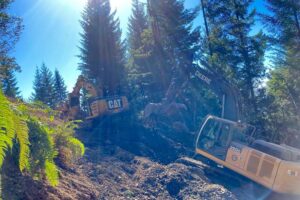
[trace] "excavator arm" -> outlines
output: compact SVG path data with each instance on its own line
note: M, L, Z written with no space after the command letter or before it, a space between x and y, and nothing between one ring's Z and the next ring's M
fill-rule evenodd
M66 117L70 120L75 120L73 119L79 118L80 112L80 98L81 94L80 93L81 89L85 89L87 92L90 99L95 98L99 96L97 91L95 87L90 83L81 75L80 75L77 80L72 92L70 94L69 92L68 100L65 105L64 108L63 112Z
M183 69L184 73L191 79L197 78L202 84L206 86L210 89L221 99L222 103L222 118L229 119L227 120L237 121L241 120L240 107L239 90L232 85L221 75L214 70L209 64L204 61L201 61L201 65L205 66L203 68L197 65L192 65L186 69ZM156 21L159 21L158 14L154 11L156 10L155 6L160 1L156 0L147 0L148 12L151 18L151 25L153 32L153 34L155 45L159 47L157 50L161 49L159 40L160 34L159 26ZM177 93L181 90L180 85L175 82L181 82L176 80L171 83L169 88L166 94L166 103L172 102L175 98Z
M220 117L233 121L240 121L241 119L240 106L239 92L237 88L231 84L220 75L214 72L212 72L199 66L195 66L190 69L190 79L196 79L201 82L200 83L213 91L219 98L222 102L222 116Z

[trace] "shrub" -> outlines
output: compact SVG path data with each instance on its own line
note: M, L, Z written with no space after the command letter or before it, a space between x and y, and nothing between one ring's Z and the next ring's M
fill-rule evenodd
M64 122L58 120L54 121L54 117L58 111L54 111L49 108L37 103L29 105L21 102L10 102L3 94L0 89L0 168L1 168L8 152L12 152L14 158L16 158L19 168L21 172L29 172L33 178L40 179L46 178L50 185L55 186L59 184L59 176L58 169L54 161L57 156L62 157L66 157L67 162L72 162L81 157L84 153L84 145L79 140L74 137L74 130L78 126L73 122L64 123Z
M31 166L30 170L31 174L34 178L41 179L45 177L52 186L56 186L58 183L58 171L56 166L54 162L55 157L57 156L57 152L55 146L54 140L51 136L52 133L48 127L44 126L39 122L30 118L27 123L29 128L29 139L31 144L30 147L31 152L30 157L30 166Z
M54 137L55 143L59 153L59 160L61 161L64 166L69 167L73 164L73 162L77 160L84 155L85 149L83 143L76 138L74 136L75 131L74 130L78 127L76 123L79 121L74 121L76 122L68 122L64 124L57 127L54 131L55 132Z

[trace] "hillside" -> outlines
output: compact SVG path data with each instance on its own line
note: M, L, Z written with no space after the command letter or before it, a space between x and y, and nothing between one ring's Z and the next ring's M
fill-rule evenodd
M260 187L248 180L242 178L236 179L231 178L240 176L229 171L221 172L212 171L213 168L201 167L184 162L178 159L180 154L175 153L176 151L182 153L184 152L174 148L168 147L170 140L164 141L159 132L153 135L145 130L140 135L141 140L136 140L131 143L123 139L131 133L124 132L109 139L108 143L95 138L99 136L93 135L91 130L86 128L77 130L77 137L90 138L85 140L86 150L84 157L69 167L59 165L59 173L60 181L58 187L51 187L44 181L33 180L31 177L15 173L19 170L11 165L4 165L3 188L3 195L4 199L15 200L47 199L59 200L128 199L246 199L256 199L260 196L253 196L254 194L266 197L271 193L269 191ZM157 149L149 142L144 143L147 139L156 141L161 143L165 141L164 148ZM56 123L63 123L63 121L57 120ZM270 199L275 199L273 194ZM229 172L228 177L224 176Z

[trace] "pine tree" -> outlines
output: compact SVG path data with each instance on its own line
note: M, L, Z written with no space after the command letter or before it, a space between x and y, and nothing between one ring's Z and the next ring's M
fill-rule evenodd
M54 73L54 87L55 101L55 105L57 105L63 102L67 99L67 93L68 95L67 88L63 79L58 70L56 69Z
M226 77L230 79L230 81L238 85L241 91L244 101L244 109L248 110L246 118L250 121L254 122L257 117L258 109L257 107L256 90L260 82L265 75L264 56L266 48L266 36L261 32L254 34L250 34L254 26L254 18L256 14L255 10L249 10L253 0L210 0L212 1L203 0L203 7L207 22L206 31L206 35L207 53L206 60L213 65L216 71L224 73Z
M42 94L43 94L42 98L42 102L43 102L47 105L53 108L55 106L55 102L54 97L55 97L54 88L54 81L52 72L51 72L47 66L43 63L41 67L41 76L42 84L41 82L42 88Z
M266 125L265 125L266 129L277 141L287 143L294 146L299 147L298 131L300 127L299 123L300 115L300 70L299 66L300 60L299 51L300 53L300 28L299 24L300 10L300 5L299 1L293 0L279 1L281 0L267 0L267 5L270 14L261 15L264 22L268 29L274 55L273 63L275 67L271 72L271 78L267 83L267 89L269 101L267 104L263 105L269 109L265 116Z
M282 45L286 46L293 47L299 51L300 49L300 2L297 0L287 0L283 1L279 0L266 0L268 9L271 14L262 14L263 20L267 26L272 37L274 42L277 42L282 48Z
M154 73L155 75L153 64L151 61L151 56L149 56L149 49L147 49L147 44L150 39L145 37L147 32L149 31L148 18L145 11L145 4L144 4L138 0L134 0L132 3L132 13L129 19L128 28L127 50L128 54L127 67L128 78L131 94L134 97L130 100L136 109L143 109L145 105L150 101L154 101L158 97L157 92L154 92L155 88L157 88L154 82Z
M5 58L8 54L14 47L19 38L21 32L23 28L22 24L22 20L20 18L10 15L8 11L10 4L14 1L12 0L1 0L0 3L0 14L1 12L0 19L1 22L0 27L1 36L0 41L0 57L1 59Z
M187 76L186 69L192 67L193 63L196 59L196 55L199 48L199 42L200 34L198 28L194 29L193 26L193 22L198 13L197 9L188 10L184 8L184 1L174 0L159 1L157 0L149 0L148 5L149 15L151 16L150 21L154 44L153 54L154 60L157 60L159 67L157 67L160 79L165 90L169 87L172 78L176 77L181 78Z
M10 15L8 11L9 7L13 0L2 0L0 3L0 36L1 34L0 41L0 83L4 83L6 88L2 88L12 97L14 97L18 94L17 90L15 76L15 72L20 72L20 66L18 66L14 58L9 55L9 54L13 49L20 36L22 29L22 22L20 18Z
M19 97L20 91L19 93L19 89L17 86L17 81L15 75L16 72L21 72L21 70L20 66L16 63L15 59L8 56L5 56L1 59L0 57L0 85L4 94L10 97L15 98Z
M2 81L2 88L5 95L12 98L16 98L20 96L19 88L17 86L17 82L14 71L12 69L7 71Z
M40 70L39 67L36 67L34 79L33 84L33 91L34 91L31 98L33 98L31 99L35 101L39 101L41 100L43 95L42 93L43 91L42 92L42 87L41 83L42 83Z
M42 102L52 108L56 107L55 106L55 98L54 81L52 72L47 67L44 63L43 63L40 69L38 67L36 70L35 79L33 85L34 92L33 95L33 100Z
M146 16L144 4L142 3L138 0L133 0L132 5L132 14L130 18L129 17L128 32L128 46L130 50L128 51L134 51L139 49L142 45L142 36L143 32L148 28L147 14Z
M124 68L124 46L121 40L121 31L118 18L116 20L116 12L111 12L111 9L109 0L89 0L83 14L81 23L83 30L81 45L81 56L80 54L81 62L79 68L83 74L92 82L94 82L99 89L106 88L111 94L116 92L123 82Z

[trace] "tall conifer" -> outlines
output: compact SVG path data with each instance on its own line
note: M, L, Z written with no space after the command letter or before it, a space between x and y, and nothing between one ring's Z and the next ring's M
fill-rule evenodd
M20 96L20 92L18 87L17 85L17 81L15 75L14 70L10 69L11 70L6 71L5 75L2 81L2 85L3 91L5 95L12 98L16 98Z
M193 28L193 22L197 15L198 14L197 9L186 9L184 6L184 2L180 0L168 0L164 1L152 0L148 0L148 7L150 18L150 23L154 42L153 57L160 62L158 70L163 85L166 90L168 88L172 78L175 76L180 79L186 68L191 67L196 59L196 55L199 48L199 44L200 34L198 28Z
M116 17L116 12L111 12L111 8L109 0L88 0L87 5L83 13L81 24L83 29L81 44L81 55L80 53L81 63L79 68L86 77L91 81L95 83L98 89L105 88L111 94L116 93L121 85L122 87L124 72L124 45L121 39L121 33L119 21Z
M217 72L223 73L230 81L238 85L241 90L244 101L244 109L248 109L247 116L248 120L253 121L257 118L256 115L258 111L256 95L256 90L259 86L260 82L265 76L266 69L264 65L264 58L266 47L266 37L262 32L254 33L252 31L254 27L254 19L256 15L255 10L251 10L250 7L254 1L250 0L203 0L202 5L207 22L206 30L207 34L206 39L207 49L206 60L214 66Z
M57 105L63 102L67 99L67 88L65 84L64 80L57 69L55 69L54 76L54 93L55 105Z
M33 100L42 102L47 105L53 108L55 107L55 98L54 81L52 72L51 72L47 66L43 63L40 69L38 67L36 70L35 79L33 85L34 92L32 96L32 98Z

